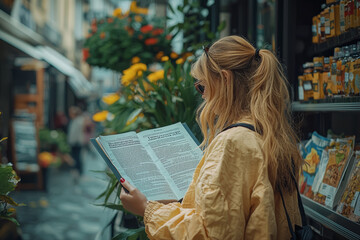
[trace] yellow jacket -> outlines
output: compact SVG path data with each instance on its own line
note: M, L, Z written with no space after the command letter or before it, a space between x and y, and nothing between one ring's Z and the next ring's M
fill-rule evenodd
M149 201L145 211L144 221L147 235L151 239L266 239L290 239L290 234L284 210L279 193L274 193L274 188L268 178L268 168L264 161L261 146L261 140L257 133L243 127L236 127L220 133L207 148L202 159L195 170L192 182L181 204L177 202L166 205L155 201ZM297 202L297 196L296 191L290 195L284 192L285 204L293 224L301 225L301 220Z

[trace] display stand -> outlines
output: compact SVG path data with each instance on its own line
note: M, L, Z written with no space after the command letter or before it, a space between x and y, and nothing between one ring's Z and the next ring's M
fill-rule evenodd
M14 165L14 168L21 180L18 184L17 189L38 190L44 190L44 182L42 172L38 160L39 146L38 129L43 125L44 99L44 64L41 62L32 60L31 62L14 69L13 73L15 82L14 93L14 104L15 114L11 123L11 143L12 161Z

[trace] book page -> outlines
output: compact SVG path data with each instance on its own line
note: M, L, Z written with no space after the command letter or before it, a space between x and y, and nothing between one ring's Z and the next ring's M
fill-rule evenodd
M103 148L113 164L119 172L122 177L124 178L137 188L150 200L172 199L176 199L176 196L170 187L165 178L160 171L147 152L141 144L139 139L135 132L130 132L128 133L106 136L100 136L99 138Z
M137 134L145 147L148 148L149 152L152 150L155 155L154 159L158 159L158 165L160 170L166 172L170 179L168 181L176 193L178 197L177 199L184 197L192 179L194 171L201 158L203 153L181 123L177 123L169 126L144 131Z

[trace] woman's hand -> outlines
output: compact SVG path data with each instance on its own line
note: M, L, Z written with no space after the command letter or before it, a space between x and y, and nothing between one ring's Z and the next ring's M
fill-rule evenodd
M144 215L145 209L147 205L147 199L144 194L141 193L138 189L134 187L128 182L125 179L121 178L120 181L123 187L121 190L120 197L121 202L125 209L132 213L143 217ZM124 188L128 189L128 193L126 192Z

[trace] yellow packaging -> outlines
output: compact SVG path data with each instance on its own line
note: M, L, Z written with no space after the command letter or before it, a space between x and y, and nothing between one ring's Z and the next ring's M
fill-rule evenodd
M326 0L326 4L330 4L335 2L337 0Z
M319 43L318 24L318 17L316 16L315 15L312 19L312 42L315 43Z
M355 18L356 20L355 11L355 1L353 0L348 3L348 7L349 23L349 28L354 28L356 27Z
M330 28L330 33L329 37L333 37L336 36L335 29L335 6L333 5L331 5L329 9L330 9L329 12Z
M355 61L354 68L354 86L353 84L354 91L354 95L360 95L360 59L358 59Z
M337 71L336 72L336 76L337 90L337 94L341 94L344 93L343 86L343 73L344 69L343 71L342 61L340 60L338 60L336 64Z
M325 31L325 11L322 11L320 14L320 41L318 42L324 42L326 40Z
M313 98L316 100L320 99L320 92L321 94L320 86L322 85L320 81L321 77L320 79L320 75L321 73L320 72L316 72L314 73L313 74L312 84L313 94Z
M335 34L336 36L340 35L340 8L339 4L335 4L337 5L334 5L334 9L335 25Z
M344 68L344 76L343 87L345 96L349 96L350 92L350 66L351 62L348 61L345 65Z
M331 65L331 76L330 80L331 80L328 85L328 93L332 93L329 95L337 95L337 66L336 62L333 62Z
M349 24L350 26L350 17L348 13L350 12L348 12L349 6L349 1L345 1L344 10L345 26L345 31L348 31L350 27Z
M331 33L330 18L330 7L326 7L324 10L324 18L325 24L324 22L325 30L325 38L329 38L331 37Z
M354 84L355 76L354 71L355 61L351 61L349 67L349 95L354 95Z
M346 1L342 0L340 2L339 9L339 13L340 19L339 17L340 22L339 20L340 28L340 34L345 32L346 31L345 20L345 11Z
M330 80L331 76L331 72L324 72L321 74L322 82L322 92L320 96L322 98L326 98L326 96L331 96L331 82Z

